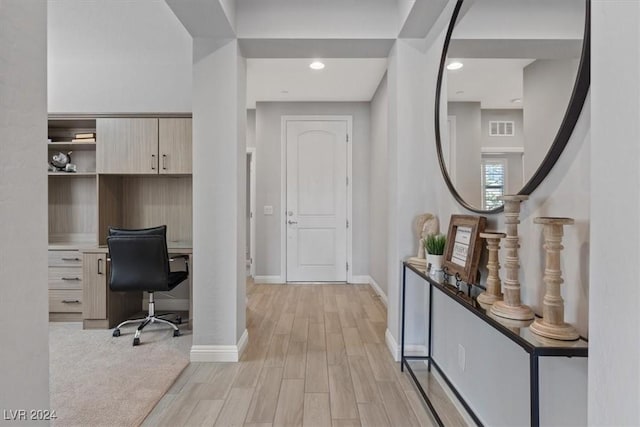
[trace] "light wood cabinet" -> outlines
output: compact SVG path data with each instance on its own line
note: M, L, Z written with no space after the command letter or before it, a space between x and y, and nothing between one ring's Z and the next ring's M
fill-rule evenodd
M158 174L159 159L158 154L158 118L98 118L96 130L98 141L96 145L96 160L98 173L124 174Z
M83 319L107 319L107 266L105 253L84 253L83 260L83 277L84 281L83 288Z
M159 157L160 161L159 174L192 174L192 119L188 118L161 118L159 121Z
M96 144L97 156L97 172L111 174L190 174L192 170L192 120L187 118L105 118L97 120L97 134L100 142Z

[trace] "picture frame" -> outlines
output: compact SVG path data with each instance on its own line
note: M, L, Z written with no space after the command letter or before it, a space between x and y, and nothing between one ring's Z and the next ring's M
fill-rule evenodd
M461 215L452 215L450 219L444 256L443 264L448 274L459 277L459 279L469 284L473 284L477 282L478 276L478 268L482 247L482 238L478 235L485 231L487 218L483 216Z

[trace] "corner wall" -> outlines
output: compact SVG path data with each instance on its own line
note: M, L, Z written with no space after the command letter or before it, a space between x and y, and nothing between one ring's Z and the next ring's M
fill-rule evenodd
M0 338L3 348L0 352L0 411L19 410L44 410L49 410L49 359L47 271L47 179L46 162L47 116L46 106L47 80L46 46L47 42L47 3L41 1L1 0L0 5L0 133L2 139L0 143L0 256ZM29 421L7 422L3 415L0 424L37 424Z

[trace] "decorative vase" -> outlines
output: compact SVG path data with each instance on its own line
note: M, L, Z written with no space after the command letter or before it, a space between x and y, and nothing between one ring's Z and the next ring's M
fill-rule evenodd
M427 266L431 265L430 266L430 272L434 273L432 272L442 271L443 255L439 255L427 254Z

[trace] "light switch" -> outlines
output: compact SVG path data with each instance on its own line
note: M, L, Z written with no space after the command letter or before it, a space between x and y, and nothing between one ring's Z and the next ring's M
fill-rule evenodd
M273 215L273 206L267 205L265 206L264 207L264 215Z

